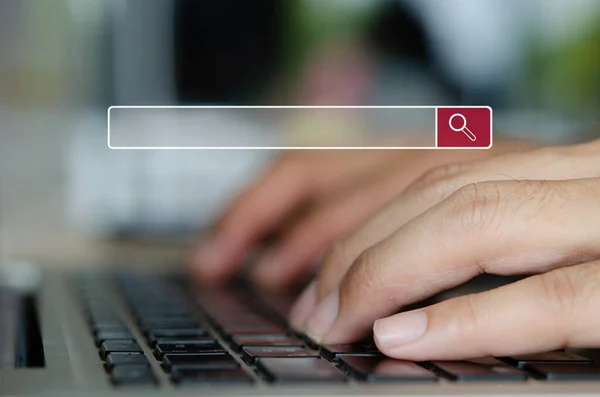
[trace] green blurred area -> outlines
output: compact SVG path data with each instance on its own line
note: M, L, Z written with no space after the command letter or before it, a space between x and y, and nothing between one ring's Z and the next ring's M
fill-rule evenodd
M9 61L0 64L0 103L19 106L51 106L85 102L85 98L95 85L105 85L103 69L110 61L103 60L98 38L103 36L98 22L114 15L119 4L127 4L124 0L108 2L101 0L55 0L15 1L6 2L14 7L0 8L8 16L9 25L0 40L1 56ZM520 67L520 86L506 88L513 91L511 107L525 106L536 109L555 109L569 114L594 113L600 104L600 12L588 12L584 20L572 22L580 25L576 34L558 44L547 45L540 37L539 31L554 30L555 26L532 23L530 34L523 37L529 48ZM286 0L287 10L284 67L283 74L293 79L309 64L315 52L340 45L361 41L375 21L374 17L387 2L383 0Z
M537 108L548 108L571 114L597 114L597 110L600 105L600 13L595 12L586 16L586 20L580 22L579 34L575 36L566 38L562 43L555 45L549 45L541 41L532 41L527 59L525 86L528 87L528 102Z
M373 22L373 17L385 2L380 0L329 0L325 1L319 0L290 0L286 2L288 10L288 32L287 43L285 51L286 55L285 68L287 73L295 75L310 61L311 55L320 49L336 43L346 43L360 41Z

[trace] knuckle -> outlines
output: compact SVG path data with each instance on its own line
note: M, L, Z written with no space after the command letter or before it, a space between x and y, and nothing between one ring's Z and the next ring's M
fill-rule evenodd
M564 268L560 268L536 277L538 281L541 294L549 318L553 318L563 337L562 346L571 346L578 333L577 329L590 323L590 314L595 313L600 293L599 285L600 281L600 262L596 261Z
M478 294L469 294L462 297L463 301L463 317L461 317L461 326L462 326L469 330L469 329L478 332L482 331L482 326L485 326L486 322L481 316L485 311L478 310Z
M452 163L441 166L435 167L426 172L410 186L407 188L407 192L411 194L416 195L425 200L441 201L449 196L462 186L461 182L468 173L465 163Z
M323 265L325 270L334 269L340 268L340 267L349 262L350 258L349 259L347 244L343 241L335 241L331 246L325 253L323 257Z
M464 169L464 163L451 163L440 166L435 167L425 172L420 179L421 183L428 185L432 185L437 183L454 177L462 173Z
M576 306L576 302L578 298L578 278L575 273L566 268L559 268L550 272L542 274L538 278L544 301L550 308L553 312L568 313L573 313L573 310Z
M324 254L322 260L322 267L317 277L318 282L317 287L317 296L322 297L327 296L331 290L332 285L336 284L342 277L344 270L349 267L352 262L352 260L348 254L347 244L343 242L335 242Z
M498 183L490 182L479 182L470 184L461 188L452 195L450 199L451 209L453 214L458 217L458 221L463 230L470 231L474 230L480 232L491 224L493 224L499 216L503 199Z
M385 287L385 278L381 273L380 268L381 252L379 248L375 246L361 253L349 269L342 283L341 288L345 290L362 291L368 291L374 288L378 288Z

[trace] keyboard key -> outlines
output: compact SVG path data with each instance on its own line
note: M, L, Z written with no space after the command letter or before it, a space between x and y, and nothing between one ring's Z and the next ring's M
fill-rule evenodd
M412 362L393 359L385 357L351 356L340 356L340 363L343 368L357 378L363 380L371 382L380 381L437 381L437 377L433 373L418 365Z
M235 335L231 337L231 344L234 349L240 350L242 346L304 346L303 341L298 338L283 334L257 334L255 335Z
M220 353L192 354L168 354L164 356L162 366L168 373L172 368L215 369L225 369L238 368L239 364L232 356L225 352Z
M432 364L441 369L448 375L451 380L464 381L524 381L528 377L526 373L519 369L511 367L495 359L485 359L479 362L466 361L446 362L439 361Z
M270 381L278 383L313 382L343 382L346 378L337 368L330 363L321 358L262 358L257 361L257 367Z
M219 325L224 326L232 326L255 325L272 325L272 322L265 318L265 317L248 312L246 308L239 311L235 310L219 310L219 312L211 315L212 320Z
M321 353L322 357L330 361L333 361L338 359L340 355L350 355L373 356L378 356L382 355L379 351L375 345L367 344L340 344L336 345L327 345L321 347Z
M105 367L109 369L117 365L149 365L148 361L144 354L138 353L111 353L106 356L105 362L106 360Z
M222 331L226 334L231 335L247 335L270 334L285 334L285 330L278 326L270 324L256 324L254 325L245 325L225 326L221 327Z
M546 377L549 380L553 380L557 381L564 380L600 380L600 364L581 362L564 362L562 363L546 363L528 364L528 368L532 369Z
M265 357L319 357L319 354L312 350L302 346L258 346L254 347L244 347L242 351L242 357L247 363L252 364L256 358Z
M529 364L564 362L592 362L589 359L574 353L559 351L551 352L538 354L524 355L504 358L508 361L522 369Z
M100 351L101 356L104 360L108 353L123 352L138 353L142 353L143 351L139 344L134 340L129 340L125 339L123 340L114 340L106 341L101 344Z
M199 323L195 320L191 319L179 319L175 320L163 319L151 319L149 320L141 320L140 323L141 328L145 330L152 329L160 328L164 329L175 328L179 329L184 328L195 328L199 327Z
M213 369L179 368L175 368L172 372L172 378L175 383L182 385L191 384L195 385L200 384L221 384L225 385L236 384L248 384L253 382L253 380L246 372L241 369Z
M170 307L167 309L162 309L155 307L150 308L146 307L141 308L137 308L133 310L135 315L139 319L148 318L171 318L175 317L182 318L192 318L191 312L187 309L182 307Z
M270 293L258 292L258 298L260 299L261 303L267 306L279 316L286 319L297 297L292 294L274 294Z
M589 349L578 349L573 352L575 353L588 359L589 359L594 362L600 362L600 349L591 349L587 348Z
M152 370L147 366L140 366L126 365L124 366L115 366L111 372L111 381L116 386L123 386L155 385L157 382Z
M181 342L190 343L204 343L208 344L212 343L219 344L216 339L205 337L196 338L194 337L195 338L183 339L168 338L164 339L156 339L155 344L154 342L154 346L155 348L157 344L164 344L183 343Z
M219 343L214 339L209 337L190 337L192 338L184 339L169 338L161 339L155 339L152 344L155 348L157 344L171 344L184 342L189 343L195 343L208 344L212 343L217 344Z
M204 341L173 341L157 343L154 350L155 357L158 359L162 359L165 354L184 354L207 353L225 352L225 350L218 343L211 339Z
M188 340L194 338L205 337L208 335L206 331L202 329L198 328L153 328L148 330L148 339L150 344L154 345L158 339L177 339L181 340L184 339Z
M96 334L95 338L96 344L98 347L105 341L110 340L129 339L133 339L133 335L128 331L101 331Z

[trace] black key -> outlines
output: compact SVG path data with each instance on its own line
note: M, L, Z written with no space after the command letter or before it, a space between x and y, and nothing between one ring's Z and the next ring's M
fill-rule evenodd
M322 357L330 361L333 361L338 359L340 355L349 355L372 356L380 356L381 354L375 345L367 344L339 344L337 345L327 345L321 347L321 353Z
M281 318L286 318L288 315L296 299L296 294L277 294L258 292L259 295L260 303L267 306Z
M340 356L341 367L357 378L361 380L372 382L379 381L379 382L388 381L437 381L437 377L433 373L418 365L412 362L392 359L385 357L351 356Z
M193 320L193 317L188 315L183 315L178 313L174 313L169 311L162 312L150 312L152 313L137 312L140 321L149 321L156 320L154 321L165 320L177 321L188 320Z
M334 366L330 363L322 359L310 357L312 358L262 358L257 361L257 366L271 381L279 383L289 383L309 381L314 382L342 382L346 380L345 376Z
M138 353L111 353L106 356L105 362L106 360L105 366L108 370L116 365L149 365L148 361L144 354Z
M244 347L242 351L242 357L247 363L252 364L256 358L265 357L319 357L319 354L312 350L302 346L251 346L247 347Z
M128 331L117 331L113 332L109 331L102 331L97 333L95 337L96 345L99 347L101 343L108 340L131 339L133 339L133 335Z
M158 339L190 339L208 336L207 332L199 328L157 328L153 328L148 330L147 335L148 335L148 339L151 345L154 345Z
M551 352L538 354L524 355L511 357L507 357L504 359L515 365L519 368L523 369L529 364L547 363L566 362L591 362L589 359L574 353L561 351L557 351L555 352Z
M270 324L256 324L252 325L240 325L222 326L221 328L225 334L234 335L247 335L270 334L285 334L285 330L278 326Z
M225 350L218 343L211 339L204 341L173 341L157 343L154 350L155 357L158 359L162 359L165 354L184 354L207 353L225 352Z
M575 353L589 359L594 362L600 362L600 349L578 349L574 351Z
M165 338L155 339L153 342L153 346L156 346L156 344L171 344L184 342L189 343L218 343L215 338L207 337L192 337L187 339L175 338Z
M139 308L135 310L135 314L140 318L173 317L191 317L191 312L187 309L183 307L179 306L180 307L171 307L167 309L161 309L154 307L149 307Z
M564 380L596 380L600 379L600 364L581 362L566 362L562 363L548 363L528 364L528 368L534 370L543 375L549 380L553 380L557 381Z
M231 337L231 344L234 349L239 350L243 346L304 346L303 341L298 338L289 336L285 334L259 334L255 335L235 335Z
M111 373L111 381L115 386L142 385L152 385L156 384L156 379L150 367L146 366L128 365L118 366L114 367Z
M106 341L101 344L100 351L101 357L104 359L108 353L120 352L141 353L143 352L142 348L139 345L135 340L127 339L121 340L114 340Z
M140 322L140 327L146 330L160 328L164 329L175 328L197 328L199 325L197 321L192 319L179 319L175 320L163 319L155 319L145 320L141 319Z
M507 365L495 359L483 359L477 362L469 361L443 362L434 362L433 364L444 372L451 380L464 381L524 381L528 375L521 370Z
M162 365L166 372L170 371L174 368L182 369L182 368L205 369L227 369L238 368L239 364L232 356L225 352L219 353L193 354L167 354L163 357L163 361Z
M253 382L253 379L248 376L242 369L216 369L212 370L188 368L175 368L172 373L172 378L174 382L182 385L189 384L223 384L227 385L232 384L248 384Z
M272 322L264 318L264 317L247 312L246 309L239 310L226 310L220 309L219 312L211 316L214 322L223 327L259 326L272 325Z

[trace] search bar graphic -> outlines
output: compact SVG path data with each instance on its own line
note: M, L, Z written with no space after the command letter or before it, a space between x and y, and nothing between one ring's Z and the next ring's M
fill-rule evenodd
M467 122L465 116L460 113L456 113L450 118L449 122L449 126L453 131L457 132L461 132L465 134L470 140L474 142L477 138L475 134L467 128ZM458 117L461 121L460 127L454 127L453 124L453 120Z
M443 148L488 148L492 146L492 134L493 130L492 121L492 109L489 107L441 107L436 110L437 127L436 138L436 146Z
M486 149L492 147L492 109L487 107L384 106L111 106L107 112L108 134L108 147L115 150L235 150L376 149Z

